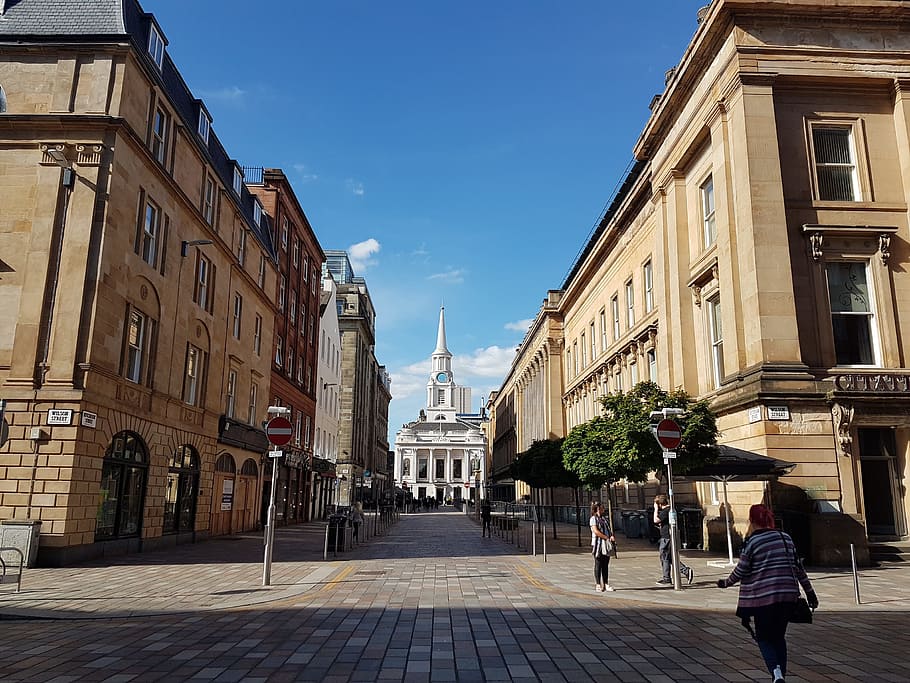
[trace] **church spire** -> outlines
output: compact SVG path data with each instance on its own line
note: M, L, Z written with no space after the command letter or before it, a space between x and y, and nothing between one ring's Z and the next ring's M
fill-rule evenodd
M439 318L438 333L437 338L436 349L434 350L434 354L449 354L446 344L445 324L444 313L444 306L441 306Z

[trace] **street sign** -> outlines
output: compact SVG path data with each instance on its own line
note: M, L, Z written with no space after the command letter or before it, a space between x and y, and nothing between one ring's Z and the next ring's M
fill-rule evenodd
M278 458L282 457L284 453L283 452L282 450L269 450L268 454L270 458Z
M661 446L666 450L674 450L681 442L681 431L679 426L674 420L664 419L658 423L656 430L656 437Z
M288 444L291 441L293 429L290 421L283 417L279 416L271 418L266 426L265 432L270 443L280 446Z

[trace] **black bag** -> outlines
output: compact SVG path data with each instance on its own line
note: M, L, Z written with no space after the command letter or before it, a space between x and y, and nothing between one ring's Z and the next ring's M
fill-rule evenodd
M798 623L811 624L813 621L813 613L805 598L799 597L793 604L792 611L789 618L789 623Z

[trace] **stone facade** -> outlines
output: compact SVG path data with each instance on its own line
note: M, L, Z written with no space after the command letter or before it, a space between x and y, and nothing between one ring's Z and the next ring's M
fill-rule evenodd
M771 0L762 3L714 0L677 67L668 72L666 90L652 102L652 114L635 147L636 164L562 288L555 314L562 322L563 404L567 430L597 414L597 397L647 378L710 400L719 417L720 442L797 464L791 474L775 484L730 484L731 502L737 533L743 534L748 504L769 501L806 554L819 563L842 563L849 555L848 543L907 536L908 499L906 493L910 400L903 341L908 313L908 209L910 165L906 7L877 0ZM510 378L497 396L496 410L520 411L533 394ZM710 520L720 514L716 487L700 483L688 492ZM539 348L525 339L512 374L531 364Z
M133 2L111 4L122 25L110 32L66 24L49 9L43 20L52 37L16 36L18 11L36 0L25 0L3 18L0 82L8 100L0 140L0 255L0 395L5 399L10 438L0 449L0 518L41 520L40 558L43 563L59 564L99 555L140 550L255 526L263 434L259 428L268 395L276 270L267 217L259 214L247 189L232 182L233 164L219 143L204 105L192 97L168 56L160 27ZM235 298L243 300L239 334L233 335ZM253 316L261 317L262 350L254 338ZM232 507L238 491L253 489L240 507ZM253 384L259 385L259 405L247 404ZM161 53L150 53L154 36L160 39Z

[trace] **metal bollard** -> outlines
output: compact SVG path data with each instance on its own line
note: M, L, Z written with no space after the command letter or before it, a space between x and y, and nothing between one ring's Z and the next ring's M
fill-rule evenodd
M325 534L324 551L323 560L327 560L328 543L329 537L329 526L327 523Z
M860 605L861 603L858 572L856 560L854 544L851 542L850 546L853 577L855 598L855 604Z
M545 528L542 535L543 539L543 558L544 562L547 562L547 555L546 538L547 536Z

